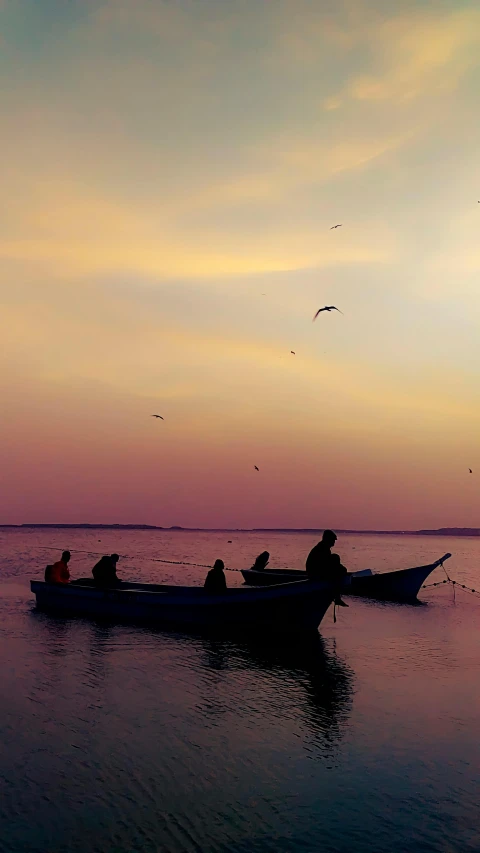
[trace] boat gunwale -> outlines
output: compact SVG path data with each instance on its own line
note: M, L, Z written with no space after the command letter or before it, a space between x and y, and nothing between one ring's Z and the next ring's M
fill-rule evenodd
M39 580L30 580L30 588L34 594L51 591L66 597L75 596L77 590L87 598L107 598L126 601L135 599L138 604L143 600L150 604L157 600L159 604L165 604L169 601L182 602L193 601L200 604L223 603L251 603L276 599L289 598L299 599L317 593L331 593L333 601L334 594L332 586L326 582L302 579L294 582L273 584L263 587L230 587L220 593L213 594L202 587L171 586L166 590L149 590L144 588L114 587L103 588L92 585L70 584L54 584Z
M438 559L425 565L383 572L355 576L355 573L350 573L346 576L342 590L342 594L373 599L400 602L413 602L418 601L417 597L427 577L452 556L449 552ZM283 570L257 570L251 569L242 571L245 582L255 588L262 588L262 575L265 579L265 587L270 588L269 580L274 577L277 582ZM269 572L268 576L263 575L265 571Z
M390 570L385 572L374 572L370 575L360 576L356 576L356 572L350 572L346 575L351 579L360 580L370 580L374 578L390 577L404 573L419 570L429 569L433 570L441 565L452 556L448 551L442 557L431 563L399 569ZM253 567L241 570L242 575L253 573L258 577L264 574L271 576L276 575L286 575L291 576L295 573L301 575L301 579L306 579L306 570L296 569L265 569L259 570Z

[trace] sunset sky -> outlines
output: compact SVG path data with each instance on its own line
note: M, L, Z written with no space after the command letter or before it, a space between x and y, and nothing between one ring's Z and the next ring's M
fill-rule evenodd
M207 527L302 527L399 528L480 525L480 6L473 0L102 0L0 0L1 140L0 276L1 316L0 522L128 522ZM324 313L312 324L314 311L332 303L345 313Z

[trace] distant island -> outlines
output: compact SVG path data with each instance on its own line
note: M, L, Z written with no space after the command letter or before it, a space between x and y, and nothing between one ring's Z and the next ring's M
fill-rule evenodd
M3 527L8 526L12 527L27 528L68 529L111 529L116 530L120 529L129 530L162 530L166 528L153 525L141 524L119 524L69 523L71 524L59 523L55 524L51 523L24 523L19 525L0 525Z
M292 534L304 533L309 534L317 534L322 532L324 528L189 528L176 525L168 527L144 524L118 524L72 523L68 524L62 523L24 523L22 524L0 524L0 528L31 529L78 529L105 530L168 531L201 532L273 533ZM438 536L475 537L480 536L480 528L460 527L444 527L436 529L402 530L363 530L335 528L337 533L345 535L425 535Z

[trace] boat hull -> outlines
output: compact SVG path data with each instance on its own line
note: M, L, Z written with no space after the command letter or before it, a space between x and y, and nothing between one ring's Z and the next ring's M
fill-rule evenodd
M426 579L434 570L435 566L429 566L418 567L385 573L374 574L364 577L352 577L349 589L344 594L385 600L411 601L416 599L421 588Z
M348 576L348 582L341 594L373 598L381 600L406 601L411 601L416 599L421 588L427 577L451 555L446 553L443 557L431 564L423 566L389 572L356 577L354 573ZM256 571L251 569L241 571L247 584L257 586L303 581L306 577L306 572L298 570L270 570Z
M281 569L275 570L265 570L259 571L253 569L241 570L246 584L259 587L303 581L307 578L306 571L298 570Z
M200 588L138 584L126 585L113 589L100 589L94 586L75 583L63 585L32 581L31 588L36 597L37 607L42 610L73 615L83 615L124 621L145 622L161 625L234 628L274 631L285 633L317 630L333 598L332 586L324 583L307 581L260 589L232 588L219 595L213 595Z

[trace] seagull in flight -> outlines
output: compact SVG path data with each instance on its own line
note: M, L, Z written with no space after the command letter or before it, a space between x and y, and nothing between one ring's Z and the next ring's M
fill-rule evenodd
M161 416L157 414L153 414L152 416L151 414L151 417L164 420L165 419Z
M342 314L344 313L334 306L325 306L325 307L318 309L318 310L314 316L312 322L316 320L316 319L320 313L325 311L330 312L333 310L335 310Z
M254 467L256 471L259 471L259 468L255 465Z
M328 230L333 230L339 228L337 227L342 227L342 224L337 224L333 226Z

